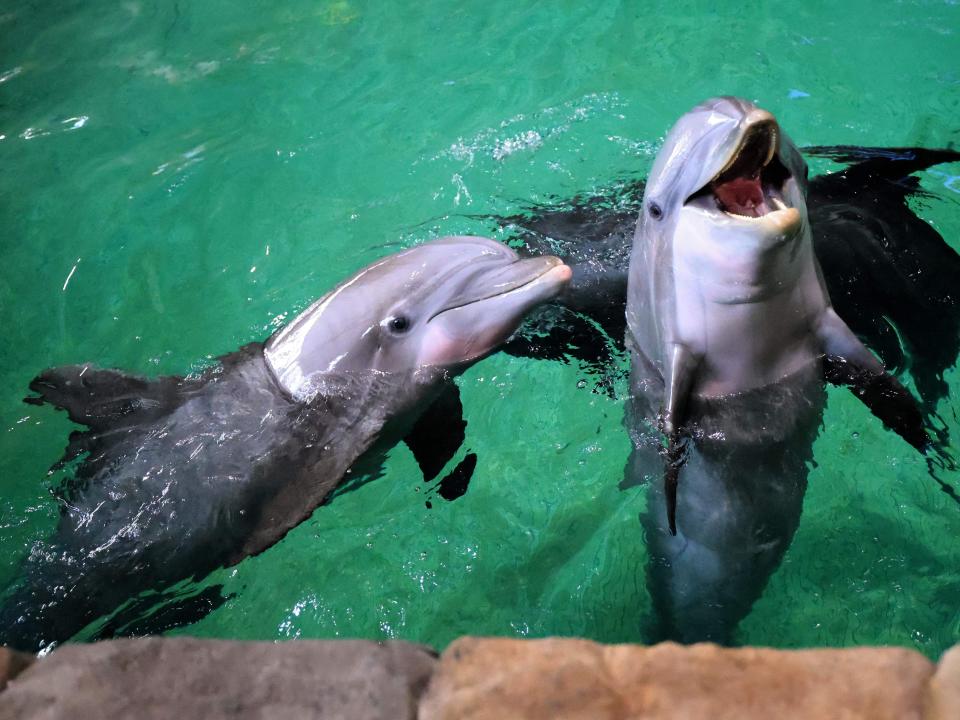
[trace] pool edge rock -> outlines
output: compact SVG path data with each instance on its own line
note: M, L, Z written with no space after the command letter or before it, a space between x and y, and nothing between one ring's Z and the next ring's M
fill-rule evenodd
M936 671L930 682L925 715L926 720L955 720L960 717L960 645L956 645L942 655Z
M491 720L503 718L586 720L681 718L687 719L820 718L921 720L929 681L935 671L932 663L917 652L901 648L870 648L787 650L760 648L722 648L707 643L685 647L668 642L653 646L603 645L589 641L548 638L540 640L460 638L444 652L421 704L420 720Z
M31 655L13 650L6 647L0 646L0 692L5 689L9 681L15 678L34 662L35 658Z
M261 642L152 637L63 646L32 664L0 693L0 719L57 718L200 718L347 718L359 720L403 720L416 718L418 702L436 663L435 654L425 647L397 641L381 643L357 640Z
M791 650L746 647L725 649L711 644L606 645L583 639L459 638L439 658L429 648L400 641L318 640L263 642L152 637L63 646L42 659L0 648L0 693L0 720L39 718L257 718L275 717L365 720L541 720L612 720L672 718L696 719L809 718L940 720L960 718L960 644L945 653L937 667L914 650L891 647Z

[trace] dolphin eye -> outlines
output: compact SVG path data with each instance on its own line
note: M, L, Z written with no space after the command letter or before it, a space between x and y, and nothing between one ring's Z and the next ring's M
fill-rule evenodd
M391 332L398 334L405 332L409 328L410 324L409 319L405 316L399 315L390 318L387 324Z
M648 206L648 211L650 215L653 219L659 220L663 217L663 212L660 206L655 202L651 202Z

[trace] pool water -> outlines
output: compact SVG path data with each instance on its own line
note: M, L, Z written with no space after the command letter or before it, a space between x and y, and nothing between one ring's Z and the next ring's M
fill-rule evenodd
M742 94L774 112L798 145L835 144L942 147L960 142L960 5L953 1L719 4L706 2L379 2L355 0L84 2L6 2L0 6L0 303L5 324L0 373L0 589L15 579L20 560L57 522L48 469L63 450L71 425L61 412L21 404L29 381L41 368L87 360L148 374L195 372L219 354L266 336L341 278L386 252L446 233L496 233L488 217L645 176L668 126L695 103L715 94ZM230 599L207 617L172 634L258 639L350 637L411 639L441 648L459 634L580 635L608 642L641 641L651 608L644 577L646 554L638 517L645 503L644 487L618 490L630 444L622 426L623 400L591 392L593 384L580 366L500 355L474 366L460 380L468 427L466 443L449 467L473 451L479 460L467 494L449 503L423 477L406 447L393 449L381 478L339 496L269 551L206 579ZM740 642L784 647L886 643L913 647L934 658L960 638L960 508L932 482L922 458L876 420L848 391L831 388L799 530L784 561L740 630ZM942 165L919 175L930 196L913 207L960 252L960 165ZM952 393L937 408L960 447L960 375L955 367L946 374Z

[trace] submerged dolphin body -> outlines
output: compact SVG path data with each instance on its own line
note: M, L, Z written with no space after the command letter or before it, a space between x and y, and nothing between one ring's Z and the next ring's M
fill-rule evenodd
M629 266L626 340L631 359L631 392L626 415L635 449L627 474L640 478L663 473L664 484L654 483L644 521L650 556L650 588L665 632L680 639L728 641L738 621L746 615L787 548L798 525L808 468L825 401L824 372L836 381L857 386L859 398L914 446L923 450L929 442L918 406L906 390L888 373L833 310L814 252L805 203L806 165L771 114L741 99L719 98L705 102L682 117L668 135L647 184ZM665 453L660 446L660 431L668 438Z
M68 486L61 489L62 513L54 537L35 548L24 564L24 579L0 612L0 642L33 650L67 639L92 621L146 591L160 590L185 578L196 578L266 550L317 509L361 459L374 456L413 432L413 451L427 452L431 437L423 421L454 375L491 352L515 330L529 309L556 295L570 278L570 269L554 257L523 259L502 244L478 237L451 237L424 244L379 260L338 285L263 344L254 343L221 358L219 364L195 378L165 377L149 380L86 365L47 370L30 384L36 400L67 410L71 419L89 429L72 434L63 462L79 461Z

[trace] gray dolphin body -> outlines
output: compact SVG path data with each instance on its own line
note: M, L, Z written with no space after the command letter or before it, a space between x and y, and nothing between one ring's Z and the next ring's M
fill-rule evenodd
M653 482L644 521L650 556L650 589L664 634L680 639L727 642L781 560L798 525L812 452L825 401L824 378L856 386L870 408L920 450L928 444L919 409L909 394L866 349L833 310L814 253L805 203L806 165L771 114L742 99L720 98L704 102L682 117L670 131L651 171L634 240L628 278L627 343L631 356L631 394L626 417L635 448L627 472L634 482L662 474L665 482Z
M90 622L141 594L236 563L269 548L317 508L362 459L375 455L416 429L453 376L492 351L515 330L528 310L558 293L570 278L570 269L554 257L521 260L511 249L486 238L451 236L380 259L337 286L263 344L254 343L220 359L219 365L194 378L166 377L148 380L85 365L48 370L33 381L34 401L53 403L89 430L73 434L64 461L79 460L68 486L60 490L62 513L53 539L37 545L24 564L24 578L0 612L0 642L32 650L69 638Z

